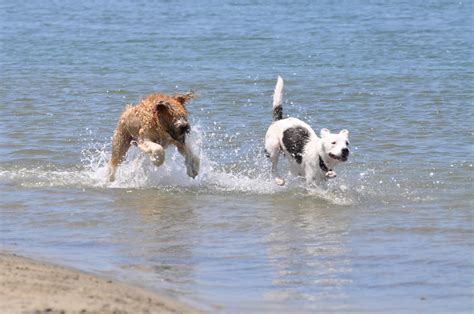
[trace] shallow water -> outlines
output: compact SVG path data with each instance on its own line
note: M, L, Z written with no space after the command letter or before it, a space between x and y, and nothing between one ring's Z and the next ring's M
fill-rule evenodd
M400 1L396 3L372 2L367 4L320 2L267 3L258 1L180 2L39 2L1 3L0 90L0 227L2 248L147 286L202 308L219 312L469 312L473 312L473 72L473 3L445 1ZM113 184L104 184L104 166L110 155L110 138L123 106L152 91L183 92L192 89L200 95L188 106L193 124L192 143L201 150L202 170L197 180L187 179L182 157L170 148L165 165L158 169L133 148ZM349 129L353 150L349 162L337 168L338 177L323 186L309 186L286 174L288 185L279 188L271 181L269 163L263 153L263 137L271 119L271 97L277 74L285 77L284 113L304 119L315 128Z

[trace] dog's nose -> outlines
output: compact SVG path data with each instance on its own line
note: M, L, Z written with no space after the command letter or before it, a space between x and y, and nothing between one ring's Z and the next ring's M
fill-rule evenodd
M189 124L185 124L180 126L180 131L182 134L187 133L189 133L191 128Z
M343 148L342 150L342 154L345 158L346 157L349 155L349 149L347 148Z

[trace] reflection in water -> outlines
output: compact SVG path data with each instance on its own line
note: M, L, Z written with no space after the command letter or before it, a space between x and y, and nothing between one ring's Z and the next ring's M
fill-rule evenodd
M339 210L334 208L326 208L310 200L299 202L293 205L277 200L273 203L274 209L271 214L271 229L268 235L268 249L269 263L275 270L275 276L273 283L276 288L265 295L266 299L276 301L293 301L297 300L316 301L323 299L327 302L344 297L344 287L351 284L350 276L351 270L351 263L348 250L345 245L349 217Z
M117 243L128 243L124 247L127 251L121 253L128 257L120 266L121 268L143 273L142 276L146 276L148 284L158 281L160 288L165 288L169 294L186 294L186 284L192 282L194 275L195 257L193 253L193 248L199 239L196 230L193 226L196 225L196 216L192 197L183 198L178 195L167 195L155 190L129 191L126 196L118 195L115 201L115 206L128 217L130 227L117 229L116 239ZM180 289L175 284L179 284Z

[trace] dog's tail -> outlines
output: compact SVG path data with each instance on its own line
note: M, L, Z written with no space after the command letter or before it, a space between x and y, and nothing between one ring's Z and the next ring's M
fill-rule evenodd
M283 80L281 76L278 76L277 82L275 88L273 98L273 106L272 113L273 121L277 121L282 119L283 113L282 104L283 88L284 84Z

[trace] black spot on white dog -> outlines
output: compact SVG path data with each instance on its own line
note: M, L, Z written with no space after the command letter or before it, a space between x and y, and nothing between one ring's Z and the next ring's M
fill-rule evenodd
M273 121L277 121L282 119L283 115L283 111L281 106L277 106L279 107L274 108L272 113L273 117Z
M308 143L310 135L309 131L305 128L301 127L296 127L294 128L290 128L284 131L282 140L284 145L285 145L286 149L299 165L302 163L302 158L304 147Z

